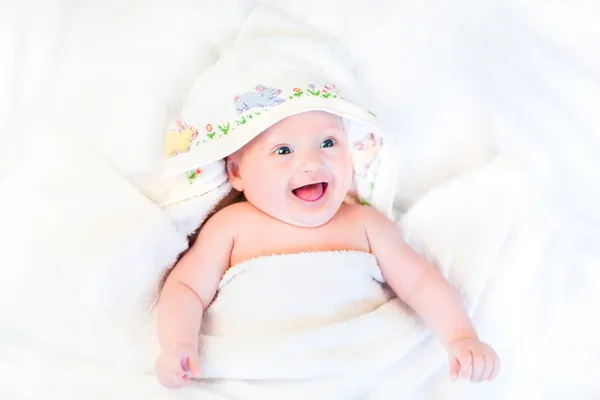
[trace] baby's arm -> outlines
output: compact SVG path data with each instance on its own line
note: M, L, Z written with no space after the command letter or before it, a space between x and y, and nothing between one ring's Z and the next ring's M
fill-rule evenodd
M400 229L391 221L373 209L365 209L367 216L367 235L372 252L375 256L387 282L397 295L414 310L435 333L450 353L451 373L454 379L460 371L464 378L471 377L472 380L492 379L499 371L499 361L493 349L479 341L477 334L458 294L437 269L414 251L404 242ZM466 363L466 359L470 360L468 369Z
M179 387L187 381L189 372L193 377L199 377L198 360L198 338L204 309L211 303L216 293L220 279L229 266L235 235L231 215L226 208L208 220L201 230L195 243L176 265L168 277L162 290L158 304L158 334L162 353L157 362L156 371L159 382L168 387Z

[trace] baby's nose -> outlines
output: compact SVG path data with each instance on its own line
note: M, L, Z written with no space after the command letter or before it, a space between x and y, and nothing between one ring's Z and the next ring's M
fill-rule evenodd
M319 171L324 168L323 167L323 161L321 157L317 154L310 154L312 155L307 155L304 162L303 168L305 172L312 172Z

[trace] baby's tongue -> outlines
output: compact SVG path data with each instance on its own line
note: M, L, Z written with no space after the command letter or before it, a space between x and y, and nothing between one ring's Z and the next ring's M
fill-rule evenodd
M323 184L321 183L314 184L303 186L293 190L295 195L303 200L308 201L315 201L319 199L323 194L324 190L323 189Z

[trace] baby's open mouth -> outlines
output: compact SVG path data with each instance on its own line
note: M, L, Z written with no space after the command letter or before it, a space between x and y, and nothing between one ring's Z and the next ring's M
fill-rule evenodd
M292 190L293 194L297 197L305 201L314 202L320 199L325 193L329 183L323 182L316 183L302 186Z

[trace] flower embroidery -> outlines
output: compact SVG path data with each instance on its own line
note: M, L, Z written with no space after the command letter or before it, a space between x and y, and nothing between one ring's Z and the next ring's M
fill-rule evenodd
M271 107L281 104L287 100L284 93L282 98L277 97L283 92L281 90L258 85L253 92L249 92L234 98L237 116L231 120L223 123L205 123L205 136L213 141L231 133L235 134L235 129L242 125L250 124ZM370 133L357 142L352 143L353 151L353 165L356 179L366 179L372 168L373 164L379 165L378 153L383 144L382 138ZM176 122L176 128L167 131L166 136L167 147L166 152L166 157L173 157L178 154L188 152L193 141L198 135L198 130L179 118ZM329 84L319 87L313 83L309 83L305 89L296 86L286 92L290 100L296 97L320 97L326 99L344 99L338 92L335 84ZM184 173L190 185L194 183L203 172L202 168L197 168ZM373 193L375 182L371 175L372 181L363 183L364 190ZM370 195L365 194L364 198L360 200L361 204L369 205ZM196 146L208 142L207 138L196 142ZM367 110L373 117L378 118L374 112Z
M280 104L287 100L277 97L281 94L281 90L274 88L270 88L263 85L257 85L254 92L249 92L235 98L236 109L239 119L234 119L233 121L215 125L219 130L214 129L213 124L209 123L205 124L205 133L207 138L213 140L218 132L218 137L222 137L235 130L231 125L234 120L236 126L244 125L262 114L257 110L251 110L251 108L262 108L262 111L268 111L268 106L272 107ZM189 151L189 147L194 138L198 135L198 131L194 128L179 120L177 122L178 129L167 132L167 142L171 143L176 142L175 146L178 149L173 149L173 144L166 150L168 158L180 153ZM309 83L306 92L310 95L327 99L330 98L343 98L337 93L337 88L335 84L330 84L324 85L322 89L313 83ZM290 101L295 97L301 97L305 92L299 87L294 87L289 96ZM196 146L207 142L206 139L196 142ZM192 171L187 174L193 174L197 175L200 173ZM369 111L369 113L375 116L374 112Z
M236 121L237 125L242 125L246 123L247 121L245 116L243 114L241 120L237 120L236 118Z
M309 89L307 89L307 92L314 96L319 96L320 92L320 89L317 89L315 84L309 84Z
M219 130L225 135L227 135L231 127L229 122L226 123L228 124L218 125Z
M331 84L329 85L325 85L323 90L322 91L322 97L327 98L329 98L331 95L333 98L337 98L339 96L337 93L337 88L335 84Z
M194 180L198 178L199 175L203 173L203 171L201 168L197 168L197 169L190 171L187 172L186 175L188 179L189 184L193 184Z
M216 133L217 132L213 132L213 128L211 124L206 124L205 128L207 132L206 135L207 136L211 139L213 139Z
M300 88L297 88L297 87L293 89L293 93L294 92L290 97L290 99L294 98L292 96L298 97L300 97L303 93Z

